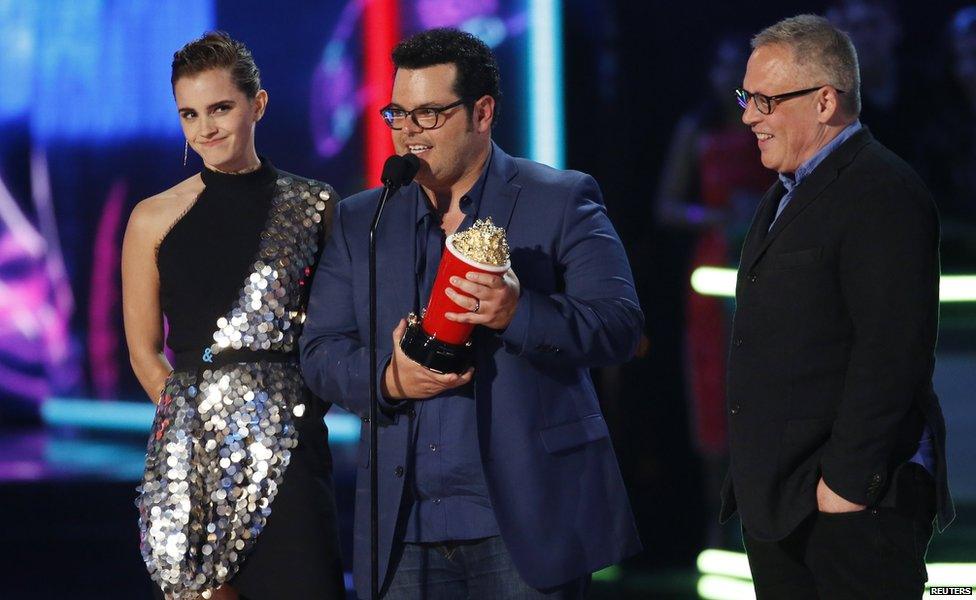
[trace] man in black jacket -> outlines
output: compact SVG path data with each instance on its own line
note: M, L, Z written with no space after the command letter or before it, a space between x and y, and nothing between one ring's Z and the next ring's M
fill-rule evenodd
M931 195L909 166L875 140L858 119L860 106L857 58L849 37L818 16L803 15L783 20L756 35L739 97L744 121L756 135L764 166L779 173L779 180L763 198L743 248L738 277L728 387L732 467L723 492L723 521L738 509L758 598L920 598L927 578L923 561L936 513L943 528L954 516L946 482L944 421L932 384L939 301L939 221Z

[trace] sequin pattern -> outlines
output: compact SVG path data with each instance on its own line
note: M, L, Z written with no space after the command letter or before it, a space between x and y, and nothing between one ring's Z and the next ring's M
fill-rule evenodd
M290 177L281 177L277 183L279 192L273 200L269 225L262 234L258 258L253 265L253 269L241 292L237 305L230 314L218 320L211 352L216 355L225 348L239 349L289 351L293 349L305 315L296 299L304 296L303 291L318 249L318 226L322 221L323 213L332 194L330 190L319 187L314 182L296 181Z
M212 591L231 578L264 527L297 439L295 420L304 414L302 377L296 362L236 362L221 367L176 371L168 378L156 413L147 449L146 470L136 503L140 513L141 550L151 576L171 600L210 597ZM211 352L215 357L227 349L293 352L304 318L305 287L315 261L325 210L334 192L317 182L284 176L278 178L276 192L255 262L233 310L218 320Z

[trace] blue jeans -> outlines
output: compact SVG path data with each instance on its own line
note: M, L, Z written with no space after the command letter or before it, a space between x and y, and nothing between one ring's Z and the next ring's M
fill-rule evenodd
M575 600L584 598L591 579L589 575L553 589L537 590L525 583L518 573L500 535L479 540L425 544L405 543L391 582L382 597L386 600L525 600L543 599Z

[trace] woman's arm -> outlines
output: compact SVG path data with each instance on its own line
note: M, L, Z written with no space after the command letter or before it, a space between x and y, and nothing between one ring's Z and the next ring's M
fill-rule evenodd
M159 295L159 277L156 261L156 247L168 223L162 210L155 210L157 202L152 199L140 202L131 214L124 237L122 253L122 283L124 328L130 357L130 363L137 378L151 400L156 403L163 390L165 381L172 369L163 352L163 326Z

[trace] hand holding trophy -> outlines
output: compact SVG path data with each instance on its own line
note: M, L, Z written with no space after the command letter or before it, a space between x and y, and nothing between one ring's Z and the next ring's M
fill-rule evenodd
M450 321L444 314L451 312L471 310L453 301L444 291L451 285L451 277L465 278L466 273L473 271L501 276L511 268L510 255L504 228L496 227L489 218L477 221L468 229L451 235L447 239L428 304L419 317L413 314L409 315L407 329L401 341L401 348L408 357L431 370L440 373L465 373L472 361L471 334L475 324ZM462 290L453 288L458 295L469 296Z

